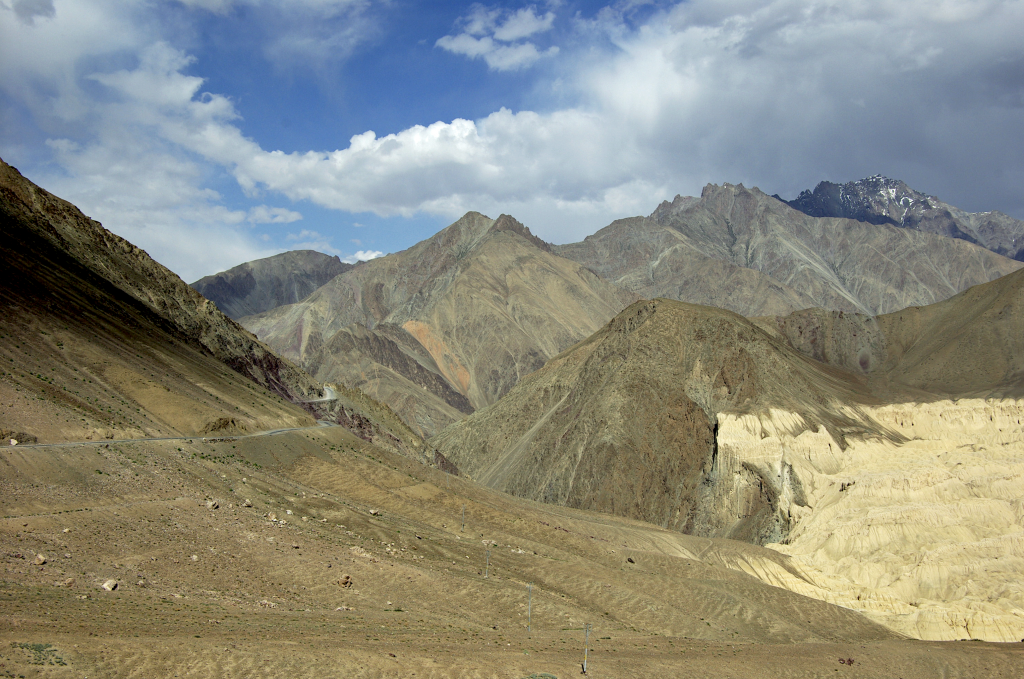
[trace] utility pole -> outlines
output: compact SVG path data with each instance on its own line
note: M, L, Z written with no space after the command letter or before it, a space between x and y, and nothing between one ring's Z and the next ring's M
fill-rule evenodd
M530 582L528 592L528 625L527 627L528 633L531 632L532 616L532 589L533 583Z
M591 629L591 624L587 623L585 626L585 635L584 656L583 665L582 663L583 674L587 674L588 653L589 637L589 633Z

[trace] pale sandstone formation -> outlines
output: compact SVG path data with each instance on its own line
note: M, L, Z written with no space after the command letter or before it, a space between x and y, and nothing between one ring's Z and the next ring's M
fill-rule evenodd
M887 439L848 439L845 450L823 429L801 431L800 416L777 409L760 415L719 414L719 474L740 479L739 468L758 467L763 478L777 478L780 508L791 516L790 532L784 543L767 546L791 557L790 571L765 560L740 559L731 565L772 584L863 612L878 622L911 637L935 640L971 638L992 641L1015 641L1024 638L1024 468L1024 400L949 400L922 404L902 404L863 409L862 414L908 439L903 444Z

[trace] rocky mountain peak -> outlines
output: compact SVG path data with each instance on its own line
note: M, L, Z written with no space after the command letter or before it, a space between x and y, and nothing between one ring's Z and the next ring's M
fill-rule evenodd
M501 214L490 229L491 233L506 232L513 232L523 237L530 242L540 248L548 252L552 251L550 245L532 233L529 228L514 218L506 214Z
M1024 262L1024 223L1000 212L968 213L938 199L911 188L905 182L880 175L875 175L867 178L842 184L825 181L819 183L813 190L804 190L793 201L783 201L794 208L813 217L842 217L878 225L887 224L903 228L933 233L970 242L1011 258Z

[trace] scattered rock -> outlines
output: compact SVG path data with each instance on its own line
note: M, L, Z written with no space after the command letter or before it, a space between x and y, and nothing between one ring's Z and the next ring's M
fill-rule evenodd
M148 583L145 579L141 579L136 582L138 587L147 587Z
M338 582L339 585L344 588L351 588L353 583L350 575L344 574Z
M251 507L253 506L251 500L247 499L242 503L243 508L244 507Z
M70 533L71 531L71 529L69 528L64 528L62 531L62 533Z
M292 515L293 514L292 510L286 510L286 514L288 515Z
M369 512L371 515L376 516L379 514L379 510L377 509L371 509Z
M199 559L198 555L193 554L190 558L192 562L197 562Z
M308 516L302 516L301 518L303 522L308 522L309 518Z
M269 608L276 608L277 604L265 599L258 602L257 605L262 607Z
M301 547L296 543L292 543L291 547L294 549L298 549Z
M325 518L320 519L321 523L327 523L327 519Z
M63 586L70 588L74 586L76 582L74 578L68 578L63 582Z
M633 564L635 564L636 563L632 557L627 557L627 562Z
M113 579L107 579L101 586L103 590L110 591L115 591L118 587L118 582Z
M45 555L40 553L36 555L34 562L37 565L43 565L47 563L47 559Z
M219 504L217 500L208 500L206 503L206 508L214 510L219 508Z
M353 611L354 609L355 608L348 607L343 605L336 608L335 611Z
M277 517L276 513L272 512L271 512L267 514L267 516L268 520L273 521L277 521Z

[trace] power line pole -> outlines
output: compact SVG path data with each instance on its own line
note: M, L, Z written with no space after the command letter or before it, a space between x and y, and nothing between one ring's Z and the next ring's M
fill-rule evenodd
M532 618L532 589L533 583L530 582L528 590L528 625L527 627L528 633L531 632Z
M591 629L591 624L587 623L585 626L585 635L584 656L583 665L582 663L583 674L587 673L589 633Z

